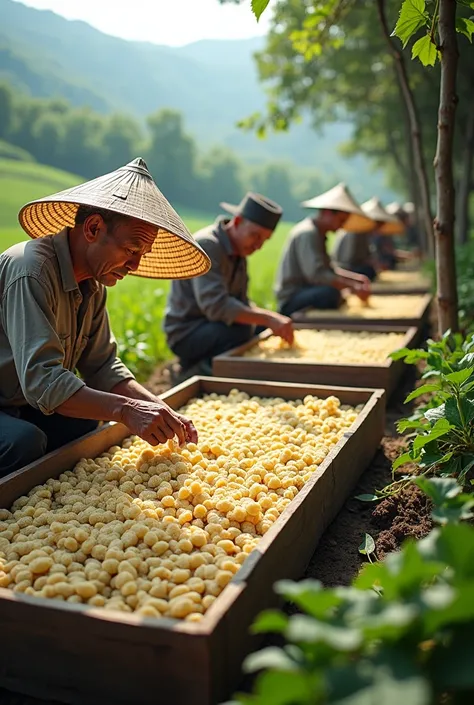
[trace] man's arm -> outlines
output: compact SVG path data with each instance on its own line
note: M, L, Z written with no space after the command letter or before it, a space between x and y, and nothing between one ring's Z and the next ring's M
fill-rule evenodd
M116 391L130 392L142 395L137 398L130 397L125 394L103 392L89 388L85 386L56 408L56 412L68 417L120 422L127 426L131 432L153 445L158 445L176 436L180 444L187 442L197 442L197 432L192 422L171 409L167 404L150 393L142 394L142 391L131 387L133 380L121 382ZM145 399L145 395L152 398Z
M200 242L211 260L212 265L210 271L204 275L193 280L192 284L197 302L204 316L210 321L221 321L229 325L236 323L270 327L276 335L280 336L289 342L293 343L293 330L291 320L273 312L251 306L229 295L226 283L221 268L219 245L209 239Z

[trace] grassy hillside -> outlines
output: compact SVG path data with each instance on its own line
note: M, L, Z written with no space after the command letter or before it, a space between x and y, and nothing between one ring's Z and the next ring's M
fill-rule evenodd
M162 322L169 282L129 277L108 292L108 306L113 329L118 341L122 358L143 380L149 375L156 363L171 356L162 331ZM34 163L0 160L0 252L27 237L18 224L17 214L22 205L37 198L51 194L79 183L81 179L71 174ZM251 283L250 293L253 300L261 306L274 307L272 288L276 269L291 223L282 223L270 241L249 260ZM212 222L219 213L209 214L188 211L177 206L178 211L193 233Z

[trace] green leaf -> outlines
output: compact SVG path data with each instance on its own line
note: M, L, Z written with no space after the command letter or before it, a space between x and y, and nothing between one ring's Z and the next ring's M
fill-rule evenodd
M434 66L438 55L438 51L435 44L432 42L429 33L416 41L412 48L412 59L419 57L418 58L424 66Z
M355 496L355 500L356 499L363 502L370 502L381 501L379 500L383 499L375 494L362 494Z
M462 428L474 419L474 401L472 401L463 396L461 396L459 400L459 408L455 397L450 397L445 404L446 414L446 418L450 423L459 428Z
M453 428L447 420L442 418L437 421L429 433L422 435L418 435L415 439L413 443L413 451L415 452L419 450L426 445L432 441L437 439L447 434Z
M466 354L465 354L458 363L458 367L461 369L470 367L473 368L474 366L474 353L470 352ZM473 25L473 29L474 27L474 23L472 23Z
M369 556L371 554L375 551L375 542L373 538L369 533L365 533L364 539L358 549L361 554Z
M304 615L295 615L290 617L288 627L285 633L287 640L292 642L313 644L322 643L340 651L353 651L359 648L362 642L362 635L360 630L323 623Z
M288 622L288 618L281 612L277 610L266 610L259 614L256 619L251 628L253 633L266 633L268 632L281 633L286 629Z
M425 0L404 0L400 12L398 21L391 36L397 36L402 42L404 48L411 37L421 28L427 25L428 19L428 15L425 11Z
M472 35L474 32L474 23L471 19L460 17L456 17L456 31L465 35L472 44Z
M251 673L265 669L271 669L279 671L293 671L297 669L298 665L281 649L277 647L268 647L247 656L243 664L243 670L247 673Z
M307 703L311 694L311 690L307 675L303 673L291 672L268 671L262 674L258 677L256 687L257 701L259 705L295 705L295 703Z
M426 393L434 392L442 389L441 384L426 384L419 387L410 393L406 398L404 403L407 403L420 396Z
M405 431L410 430L418 429L424 427L420 419L401 419L397 424L397 430L399 434L403 434Z
M257 19L257 23L258 22L261 16L267 7L269 3L269 0L252 0L251 7L252 5L252 10Z
M415 484L430 498L435 506L438 506L442 504L447 500L454 498L462 492L462 488L454 478L429 478L421 476L414 480Z
M341 603L341 598L336 595L335 592L324 588L320 582L315 580L308 579L297 582L285 580L279 581L274 585L274 589L277 594L284 596L286 600L292 602L308 614L317 619L323 619L329 611Z
M474 368L468 367L463 369L456 372L451 373L445 376L445 379L455 385L460 385L467 381L474 371Z
M407 463L412 462L413 462L413 458L410 452L406 452L401 455L393 462L392 466L392 470L395 471L399 467Z
M326 673L331 695L330 700L324 699L332 705L399 705L403 703L410 705L431 705L434 701L430 686L426 678L422 674L414 658L410 658L410 653L404 654L402 650L384 646L369 660L361 659L356 663L341 667L332 668Z

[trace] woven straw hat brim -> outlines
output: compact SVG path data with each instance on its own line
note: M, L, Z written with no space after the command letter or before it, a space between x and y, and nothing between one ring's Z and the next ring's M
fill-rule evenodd
M211 264L207 255L195 241L183 222L153 181L143 160L138 159L128 165L108 174L45 198L26 204L19 213L19 220L22 227L30 237L37 238L57 233L65 227L73 227L77 210L80 205L101 208L139 219L157 227L157 235L151 252L142 258L139 268L134 274L138 276L157 279L182 279L195 277L208 272Z

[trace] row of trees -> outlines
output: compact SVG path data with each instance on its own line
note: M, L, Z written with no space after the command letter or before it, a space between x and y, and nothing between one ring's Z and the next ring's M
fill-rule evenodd
M454 248L454 212L457 211L457 239L464 244L469 237L472 202L474 155L474 65L471 42L474 31L474 0L279 0L275 5L266 47L256 56L261 80L269 85L267 114L250 116L244 123L250 129L286 129L302 111L309 111L316 125L348 115L355 125L354 136L347 148L350 153L362 152L387 167L394 183L410 188L424 233L425 248L431 255L436 244L439 315L440 330L458 326ZM270 0L252 0L252 8L258 17L266 8ZM410 41L413 61L407 59L394 33L405 47ZM427 168L434 160L435 170ZM223 2L238 2L242 0L219 0Z
M163 109L149 116L144 126L126 114L99 115L88 108L74 108L63 99L37 99L17 92L8 84L0 83L0 139L25 150L39 162L69 171L89 179L110 171L129 161L139 154L145 158L159 186L172 202L183 206L213 212L221 200L239 202L247 189L255 189L278 201L284 207L286 219L295 219L301 216L300 201L330 186L316 170L299 169L288 163L278 162L249 167L227 148L216 146L204 152L199 151L194 139L187 133L181 113L171 109Z

